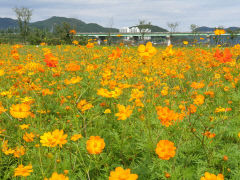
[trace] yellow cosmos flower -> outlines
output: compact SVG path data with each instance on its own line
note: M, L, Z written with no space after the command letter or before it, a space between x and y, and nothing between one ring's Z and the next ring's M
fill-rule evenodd
M3 76L5 73L3 69L0 69L0 76Z
M138 51L140 56L146 58L148 58L154 56L157 52L156 48L152 46L152 43L150 42L149 41L146 45L146 46L142 44L140 46L139 44Z
M217 176L214 174L208 173L210 172L205 172L204 176L200 178L202 179L199 180L224 180L224 176L222 174L218 174Z
M61 148L62 146L62 145L67 143L66 137L67 139L67 134L64 134L63 130L61 130L59 131L58 129L52 132L53 133L49 132L43 134L45 135L41 136L40 137L40 142L42 145L43 146L52 147L56 147L58 144Z
M25 132L24 137L23 135L23 139L27 142L32 142L33 141L35 136L32 132L30 133Z
M129 106L126 107L123 105L118 104L117 107L119 112L114 115L118 117L118 120L126 120L129 116L130 118L130 116L132 113L131 106L127 105Z
M110 174L109 180L136 180L138 179L138 175L136 174L131 174L130 169L126 169L125 171L122 167L118 167L114 169L116 170L115 171L111 171Z
M64 81L66 85L73 84L75 84L81 81L82 79L82 78L78 76L76 77L72 77L70 80L66 79Z
M10 109L10 114L15 118L20 118L18 119L27 118L30 114L31 116L30 107L30 106L24 103L20 104L12 105L12 107Z
M107 109L103 112L106 114L110 114L111 112L111 110L109 109Z
M23 166L22 164L18 166L14 171L14 176L21 176L25 177L29 176L32 171L33 173L32 166L33 165Z
M8 111L2 106L2 102L0 102L0 114L3 114L1 113Z
M81 138L82 138L82 135L80 134L76 134L72 136L71 139L72 141L76 141Z
M214 31L215 35L221 35L226 33L227 32L223 29L217 29Z
M23 125L19 125L19 126L22 130L27 129L29 128L30 124L21 124Z
M44 180L68 180L70 179L66 176L62 174L59 174L56 172L55 171L49 179L48 178L44 178Z

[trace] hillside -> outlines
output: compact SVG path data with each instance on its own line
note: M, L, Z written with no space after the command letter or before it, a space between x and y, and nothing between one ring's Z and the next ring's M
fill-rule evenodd
M152 25L150 26L151 32L167 32L169 31L165 29L158 26Z
M74 18L58 17L54 16L50 18L45 20L32 23L31 24L30 26L35 27L41 29L45 29L52 30L57 24L61 24L61 23L65 22L69 23L72 28L73 29L74 29L78 32L108 32L109 30L112 32L118 32L118 29L110 28L111 29L103 27L95 23L90 23L88 24L80 20Z
M196 29L198 30L196 31L201 32L213 32L216 28L209 27L203 26ZM226 31L231 30L231 31L235 31L240 29L240 27L227 27L229 28L224 28Z
M18 21L10 18L0 18L0 30L5 30L9 28L17 28L18 26Z
M118 32L118 29L112 28L106 28L95 23L90 23L88 24L80 20L74 18L58 17L54 16L50 18L42 21L38 21L36 22L30 23L30 27L42 29L46 29L50 31L57 25L61 24L64 22L66 22L70 24L70 26L78 32ZM5 30L9 28L13 28L18 27L18 21L10 18L0 18L0 28L1 30Z

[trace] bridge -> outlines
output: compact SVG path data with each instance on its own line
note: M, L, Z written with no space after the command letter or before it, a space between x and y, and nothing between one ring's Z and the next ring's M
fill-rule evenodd
M144 33L144 40L149 40L153 38L157 38L158 37L164 39L163 43L169 45L171 44L172 38L170 37L205 37L204 40L207 44L210 44L211 43L211 39L216 36L214 33L214 32L203 33L199 33L181 32L177 32L173 33L167 32L148 32ZM100 44L104 42L103 41L109 37L121 38L121 37L125 39L125 40L129 40L131 39L135 42L139 42L137 41L141 40L142 34L138 32L139 33L119 33L121 32L110 33L104 32L106 33L78 33L74 36L83 36L87 37L94 38L98 39L98 43ZM227 33L220 35L225 37L229 37L232 35L228 33ZM240 32L239 34L234 34L234 36L240 36Z
M179 32L174 33L166 32L152 32L148 33L144 33L144 37L160 37L177 36L215 36L214 32L204 33L193 33L187 32L183 33ZM108 36L115 37L140 37L143 35L140 33L106 33L96 33L92 32L94 33L78 33L74 36L80 36L97 37L110 37ZM229 36L232 34L226 33L221 36ZM240 34L235 34L236 36L240 36Z

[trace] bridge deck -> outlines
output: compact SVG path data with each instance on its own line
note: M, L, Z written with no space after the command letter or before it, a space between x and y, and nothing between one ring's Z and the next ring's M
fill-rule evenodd
M196 33L198 34L190 33L173 33L159 32L156 32L152 33L145 33L144 36L147 37L160 37L173 36L196 36L194 35L201 36L214 36L216 35L212 32L208 33ZM82 36L99 37L113 36L118 37L118 36L129 37L137 36L138 37L142 36L141 33L110 33L78 33L74 36ZM223 34L223 36L230 36L230 34L226 33L227 34ZM236 36L240 36L240 34L236 34Z

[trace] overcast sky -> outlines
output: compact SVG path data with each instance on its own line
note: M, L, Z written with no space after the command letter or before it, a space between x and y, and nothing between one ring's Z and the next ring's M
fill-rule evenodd
M240 0L0 0L0 17L5 17L16 18L12 8L17 7L25 7L33 9L32 22L46 19L54 16L58 16L76 18L89 23L95 22L103 26L110 26L111 22L113 22L113 27L117 28L131 26L137 24L139 19L144 19L150 21L153 25L157 25L164 28L167 28L167 22L178 22L179 24L178 31L190 31L190 24L196 24L199 26L208 26L213 27L222 26L226 27L233 26L240 26Z

